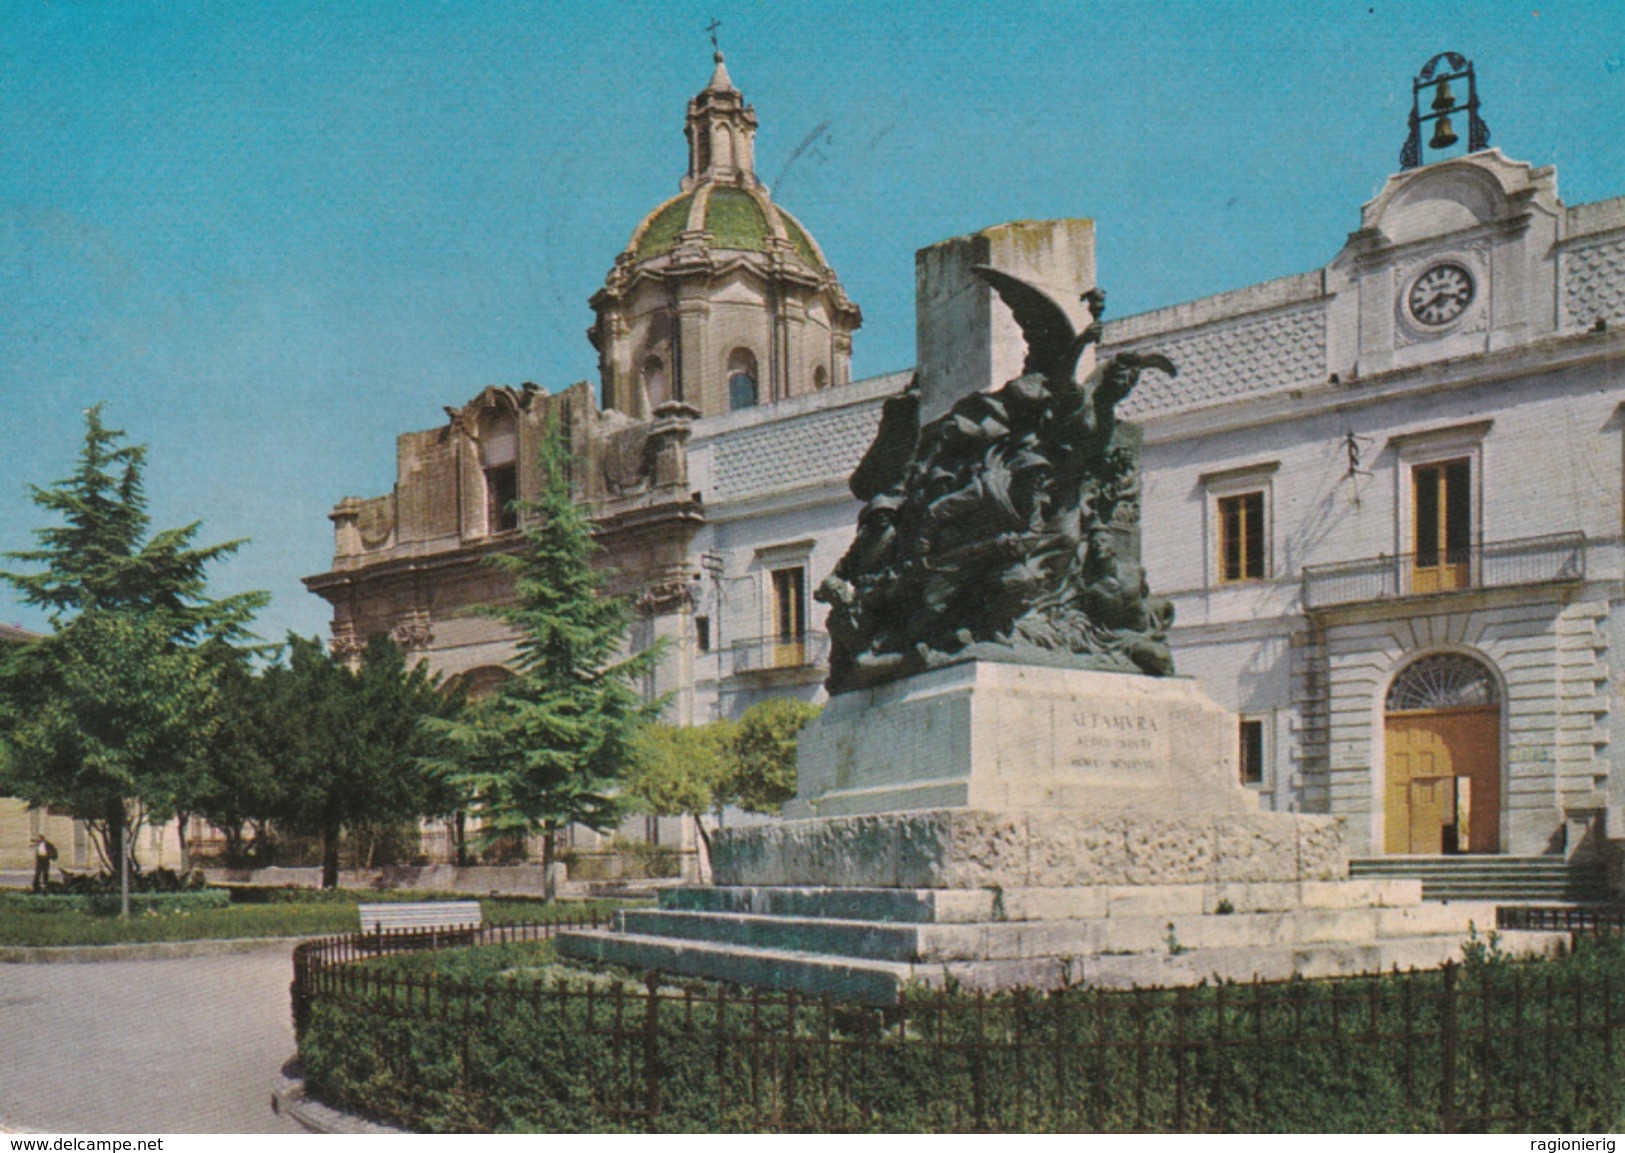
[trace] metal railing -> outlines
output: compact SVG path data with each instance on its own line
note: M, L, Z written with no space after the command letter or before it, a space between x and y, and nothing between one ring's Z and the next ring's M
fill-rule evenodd
M1307 611L1338 605L1450 592L1584 581L1586 562L1586 537L1580 531L1490 543L1432 553L1412 553L1303 567L1303 605Z
M296 954L294 1004L302 1045L316 1007L333 1009L316 1042L330 1063L337 1045L364 1066L349 1082L356 1098L324 1099L412 1129L456 1124L463 1132L524 1122L587 1130L725 1131L1115 1131L1119 1132L1396 1131L1538 1131L1616 1116L1625 1085L1625 984L1602 972L1496 963L1492 945L1478 944L1488 963L1325 981L1123 990L1081 988L991 996L912 990L891 1006L858 1005L796 995L606 977L564 980L556 969L526 980L523 968L477 983L373 964L372 938L357 935L302 945ZM561 926L531 925L484 930L491 943L550 938Z
M744 674L828 667L829 639L827 633L809 632L801 635L786 637L774 636L740 639L732 643L733 669L734 674Z
M1497 909L1497 929L1571 932L1577 935L1616 935L1625 933L1625 908L1614 907L1526 906L1502 906Z

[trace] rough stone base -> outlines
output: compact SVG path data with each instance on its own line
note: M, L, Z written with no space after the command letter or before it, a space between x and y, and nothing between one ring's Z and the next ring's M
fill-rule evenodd
M557 948L568 957L883 1004L912 983L991 989L1087 984L1121 986L1342 975L1401 967L1431 967L1461 956L1464 943L1495 926L1494 903L1422 903L1419 880L1349 880L1339 819L1297 814L1223 812L1159 818L1140 813L996 812L951 809L783 822L720 833L712 845L717 886L667 890L657 910L626 910L613 931L562 935ZM1507 949L1519 953L1556 951L1567 938L1562 934L1502 934Z
M1338 817L1270 812L1197 814L1161 818L1140 814L1095 815L1050 811L997 812L951 809L783 822L718 832L712 842L713 870L717 885L850 886L913 889L1017 889L1117 885L1289 883L1346 879L1347 864Z

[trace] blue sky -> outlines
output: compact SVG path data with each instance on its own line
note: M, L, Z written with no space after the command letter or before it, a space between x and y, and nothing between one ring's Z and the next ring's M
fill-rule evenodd
M394 483L394 436L434 425L486 385L532 381L552 390L595 375L587 302L643 214L674 191L684 167L683 106L711 72L706 23L717 17L731 75L759 114L758 172L816 236L866 319L855 340L854 375L869 376L913 363L913 251L1003 219L1090 216L1098 222L1100 279L1118 316L1325 264L1358 222L1358 208L1397 166L1414 73L1447 48L1474 59L1492 143L1516 159L1559 166L1559 190L1570 204L1625 194L1625 4L1076 2L984 4L430 2L81 2L9 0L0 9L0 551L27 547L42 522L25 489L70 473L89 404L150 449L148 489L159 527L202 520L201 540L252 539L214 578L217 590L269 589L262 634L326 632L327 607L298 583L331 561L330 507L342 496L382 494ZM38 627L43 619L0 587L0 620Z

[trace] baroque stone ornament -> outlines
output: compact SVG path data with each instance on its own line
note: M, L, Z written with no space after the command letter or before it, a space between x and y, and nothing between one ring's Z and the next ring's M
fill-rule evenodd
M997 390L964 395L944 416L920 427L918 381L885 403L876 439L852 475L850 489L864 504L853 545L814 595L830 606L831 670L826 685L831 694L849 692L959 661L981 659L1158 675L1174 672L1166 635L1174 614L1170 602L1152 597L1139 558L1140 435L1137 426L1116 420L1115 410L1148 367L1175 376L1175 365L1157 352L1124 352L1099 365L1080 383L1074 375L1086 346L1099 343L1105 294L1097 289L1083 295L1093 323L1077 333L1064 307L1043 288L987 266L973 267L1013 312L1028 347L1021 375Z

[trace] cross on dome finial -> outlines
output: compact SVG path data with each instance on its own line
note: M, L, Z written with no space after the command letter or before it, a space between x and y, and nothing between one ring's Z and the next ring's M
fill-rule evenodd
M707 27L708 32L713 46L714 52L720 56L720 46L718 40L717 30L722 26L722 22L713 18Z

